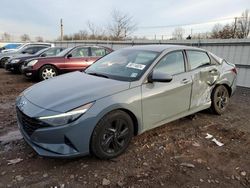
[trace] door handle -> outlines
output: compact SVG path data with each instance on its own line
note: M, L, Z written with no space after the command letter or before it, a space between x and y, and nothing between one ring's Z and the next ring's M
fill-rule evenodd
M208 73L214 74L218 72L218 70L217 69L213 69L208 71L210 72Z
M186 84L190 82L190 80L185 78L181 81L181 83Z

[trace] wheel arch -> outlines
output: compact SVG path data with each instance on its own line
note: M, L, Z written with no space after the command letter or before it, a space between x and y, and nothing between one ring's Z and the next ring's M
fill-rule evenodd
M140 130L139 129L139 121L135 114L136 113L134 113L130 110L129 109L119 105L114 105L116 106L111 106L105 109L100 112L100 115L98 119L99 119L98 122L105 116L108 114L119 110L124 112L128 114L132 120L133 122L134 132L134 136L138 135Z
M133 122L134 132L134 136L138 135L138 130L139 132L138 125L138 121L135 115L134 114L134 113L127 109L123 108L120 108L115 110L119 110L123 111L128 114L131 118Z
M216 84L213 90L217 87L221 85L225 86L229 93L230 98L232 94L232 88L227 84L229 83L219 83L217 84Z
M39 73L41 69L45 66L50 66L54 67L57 71L59 74L59 70L55 65L47 63L42 65L38 68Z

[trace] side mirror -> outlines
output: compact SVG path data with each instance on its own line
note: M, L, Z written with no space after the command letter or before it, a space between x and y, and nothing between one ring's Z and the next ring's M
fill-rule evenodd
M172 75L166 73L155 71L153 71L153 73L152 71L148 77L148 81L149 83L158 82L168 82L172 81L173 77Z
M26 51L22 51L22 54L26 54L27 52Z
M72 54L68 54L67 57L67 58L71 58L72 56Z
M46 57L47 56L45 52L44 54L41 55L41 57Z

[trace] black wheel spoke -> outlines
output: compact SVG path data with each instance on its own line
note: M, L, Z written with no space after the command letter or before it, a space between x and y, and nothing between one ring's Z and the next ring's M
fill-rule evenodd
M129 134L129 130L126 126L126 128L122 130L118 136L118 139L122 139L127 138L125 137Z
M119 119L117 120L116 120L115 124L116 130L119 134L120 133L123 125L123 121Z
M107 137L102 143L103 148L106 152L108 150L113 140L113 135L111 135Z
M114 151L116 152L120 150L120 148L124 147L123 146L121 143L120 144L116 138L112 143L113 143Z

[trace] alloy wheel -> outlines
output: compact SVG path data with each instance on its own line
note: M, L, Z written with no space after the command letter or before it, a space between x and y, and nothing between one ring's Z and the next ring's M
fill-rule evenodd
M115 120L109 123L109 124L107 128L105 129L101 142L101 146L103 150L104 151L110 154L119 152L124 146L128 141L129 129L127 122L122 119L117 119Z
M47 79L51 78L57 75L56 74L56 73L54 69L52 68L47 68L43 70L42 73L42 77L44 80Z

